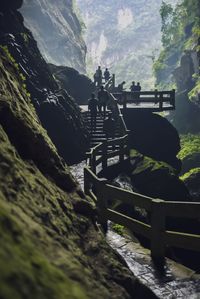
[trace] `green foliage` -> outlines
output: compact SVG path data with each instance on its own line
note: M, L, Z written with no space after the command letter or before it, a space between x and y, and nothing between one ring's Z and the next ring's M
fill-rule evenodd
M181 150L178 155L178 158L182 160L186 159L188 157L193 155L197 153L199 154L200 152L200 134L195 135L191 134L186 134L188 135L181 135Z
M188 95L189 95L189 98L190 100L195 102L197 99L200 93L200 78L199 78L196 83L194 88L190 91Z
M124 226L117 224L112 224L112 227L114 231L120 235L124 235L124 230L125 230Z
M185 49L194 49L198 50L198 40L200 35L199 18L200 5L198 0L181 0L174 8L169 4L163 1L160 11L162 22L162 37L163 49L158 59L154 64L154 74L156 78L156 83L160 86L172 83L173 84L172 74L174 70L178 65L182 54Z
M186 181L193 176L195 176L195 175L200 173L200 167L196 167L198 168L194 168L187 172L179 178L181 179L181 180L185 182Z

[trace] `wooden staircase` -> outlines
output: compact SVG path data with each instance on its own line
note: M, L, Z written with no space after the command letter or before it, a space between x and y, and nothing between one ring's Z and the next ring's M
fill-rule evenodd
M88 130L90 133L90 148L92 148L96 146L96 145L105 141L106 141L106 136L104 132L103 131L103 127L104 119L100 113L98 112L96 120L96 128L95 130L91 128L91 121L90 112L87 111L83 113L86 126L87 126ZM114 138L120 137L120 133L119 126L116 122L116 129L115 133ZM108 117L108 115L109 111L106 111L106 117Z

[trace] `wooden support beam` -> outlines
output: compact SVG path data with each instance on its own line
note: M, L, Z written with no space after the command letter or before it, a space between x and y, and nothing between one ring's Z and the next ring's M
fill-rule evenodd
M160 260L164 258L165 254L164 232L165 230L165 216L163 207L163 201L158 199L154 199L152 200L151 219L151 254L152 258L156 260Z

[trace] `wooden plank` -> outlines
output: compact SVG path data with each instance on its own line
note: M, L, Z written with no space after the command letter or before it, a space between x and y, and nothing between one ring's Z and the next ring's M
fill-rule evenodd
M120 213L110 209L108 209L105 211L106 215L105 215L107 219L118 224L125 226L130 229L136 233L140 234L146 237L146 238L150 238L150 231L151 229L149 225L140 221L137 220L124 215Z
M196 235L184 233L170 231L166 231L164 234L164 238L166 245L180 248L192 250L196 251L200 251L200 235Z
M110 198L117 200L120 200L124 203L128 204L132 206L136 206L142 208L143 208L149 211L151 210L152 202L152 198L136 193L122 189L118 187L112 186L108 184L106 184L105 189L106 195L109 199Z
M198 202L191 202L165 201L164 204L165 215L168 217L176 217L183 218L196 219L200 218L200 203Z

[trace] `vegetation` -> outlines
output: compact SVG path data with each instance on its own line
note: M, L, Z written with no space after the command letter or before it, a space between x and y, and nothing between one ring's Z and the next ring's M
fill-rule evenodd
M199 167L200 167L200 134L195 135L189 134L185 135L181 135L181 150L178 155L182 162L182 174L184 174L189 171L191 171L196 168Z
M114 231L120 235L124 235L124 233L125 227L121 225L117 224L112 224L112 227Z
M192 49L194 50L198 50L198 39L200 36L199 13L199 0L181 0L173 9L172 5L168 4L163 0L162 5L160 11L162 22L162 39L163 49L160 54L158 59L154 62L154 73L156 77L156 83L158 87L165 85L166 87L171 85L175 83L172 74L175 69L179 64L180 58L184 50Z

